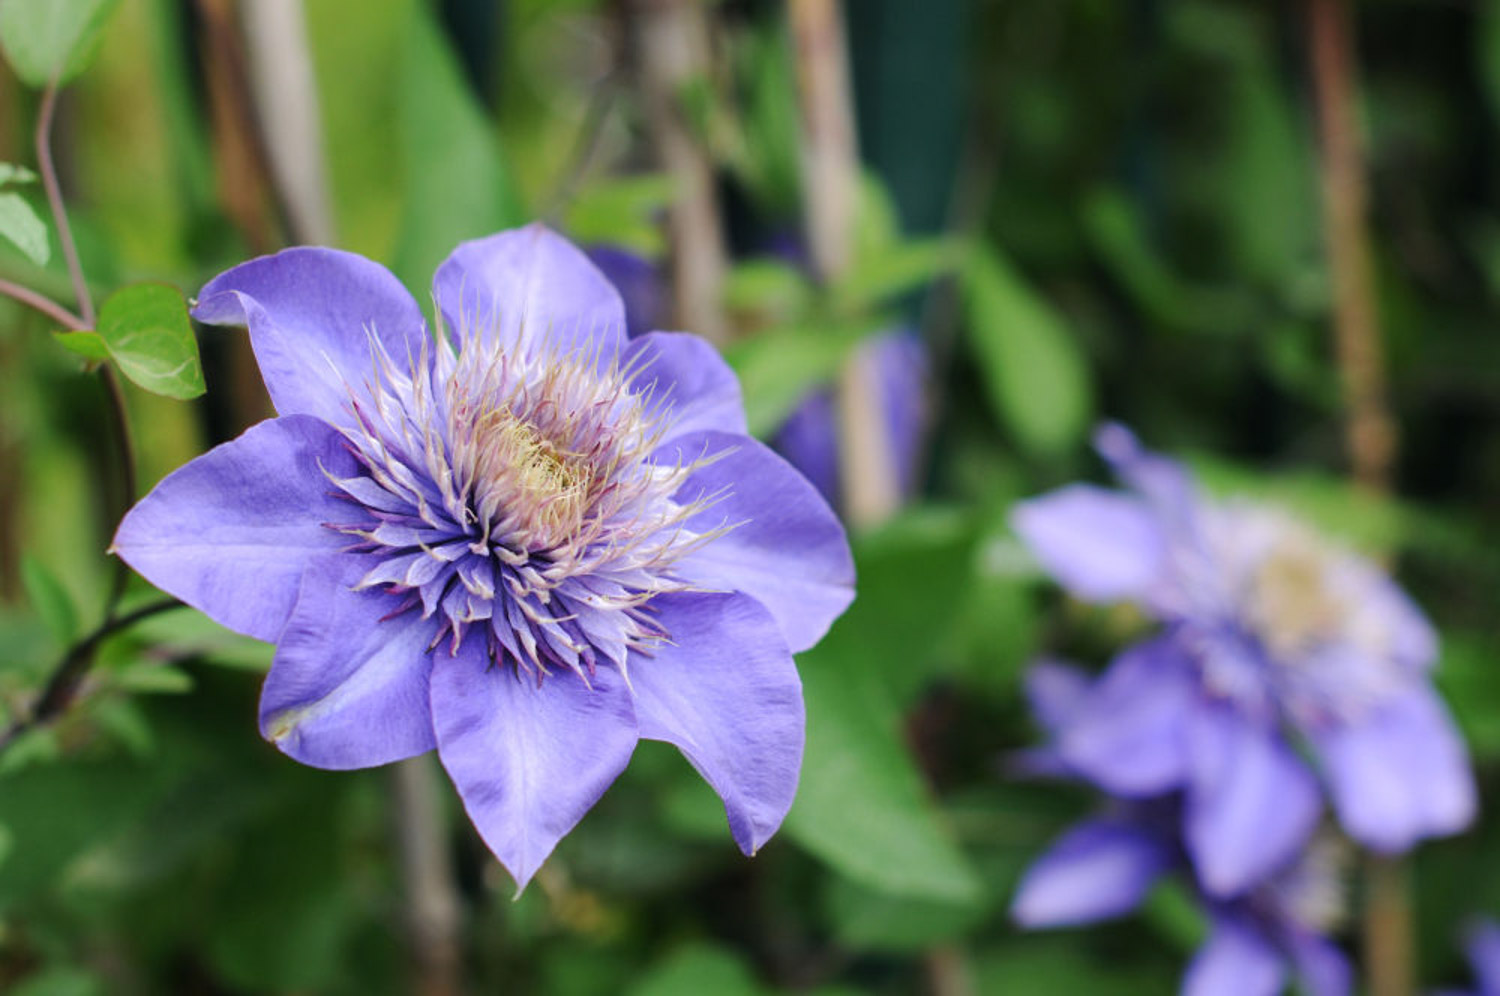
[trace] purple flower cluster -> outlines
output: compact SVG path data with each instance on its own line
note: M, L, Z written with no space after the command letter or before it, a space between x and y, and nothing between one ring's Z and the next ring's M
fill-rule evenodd
M814 644L852 599L853 567L843 530L814 487L747 433L737 381L714 350L692 335L655 332L627 340L621 297L577 248L535 225L459 246L436 273L433 290L440 322L429 331L415 302L387 270L352 253L295 248L234 267L205 286L193 314L207 324L245 324L278 416L168 475L121 523L114 549L146 578L232 629L278 644L259 707L262 733L293 758L323 768L376 766L436 749L481 836L522 886L623 769L640 737L674 743L722 797L735 841L751 854L777 829L795 794L804 736L800 684L791 655Z
M1036 673L1034 697L1054 738L1051 747L1030 756L1030 767L1084 779L1135 812L1147 807L1153 832L1145 835L1135 817L1107 832L1074 833L1037 865L1017 901L1017 916L1031 925L1079 921L1130 909L1156 874L1175 863L1189 869L1213 914L1215 933L1188 979L1206 971L1204 959L1227 958L1240 982L1233 988L1196 988L1192 992L1277 993L1287 963L1319 994L1347 991L1347 975L1315 940L1320 918L1300 915L1306 904L1268 900L1289 878L1303 880L1326 797L1345 834L1384 854L1404 851L1422 838L1458 832L1474 819L1475 791L1465 748L1428 676L1436 654L1435 634L1420 612L1382 570L1278 510L1242 500L1217 501L1202 497L1181 465L1143 449L1129 431L1113 425L1101 428L1095 444L1129 491L1075 484L1016 506L1012 525L1043 567L1075 597L1097 603L1129 602L1161 625L1147 639L1122 651L1096 681L1052 666ZM1088 877L1101 892L1080 906L1058 884L1079 883L1088 862L1111 871Z

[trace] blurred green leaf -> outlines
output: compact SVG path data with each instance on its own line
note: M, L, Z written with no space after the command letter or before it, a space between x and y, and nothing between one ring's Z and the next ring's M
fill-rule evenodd
M435 269L460 241L488 235L523 220L513 180L502 157L496 130L467 85L454 54L425 5L414 6L401 66L394 134L405 174L405 208L392 268L420 300L425 299Z
M138 661L114 675L114 681L123 689L137 693L179 694L191 691L193 687L193 679L188 673L171 666L147 661Z
M46 224L26 200L16 193L0 193L0 235L15 245L29 259L38 266L45 266L52 256L48 228Z
M59 85L67 83L86 68L97 49L103 28L118 5L118 0L6 0L0 7L0 45L16 74L30 86L41 88L56 80Z
M36 174L26 167L12 163L0 162L0 187L14 183L22 184L34 182L37 178Z
M764 437L775 431L810 390L832 382L850 351L866 336L875 330L871 324L846 324L842 326L784 327L732 344L725 351L726 358L740 379L751 433Z
M54 965L27 977L9 991L12 996L101 996L106 991L101 981L90 973L75 967Z
M900 898L864 888L842 877L835 876L829 884L825 902L835 935L841 944L859 950L876 950L886 952L916 952L958 937L976 925L986 913L984 905L976 903L948 903Z
M805 318L816 298L812 283L801 269L787 262L765 257L738 263L730 269L725 288L725 306L739 323L761 327L791 324Z
M40 560L26 553L21 559L21 572L23 584L32 606L44 622L59 645L68 646L77 634L78 623L77 614L70 595L53 573Z
M859 256L849 270L830 288L836 310L853 315L886 303L905 294L921 289L955 266L959 255L953 244L945 240L933 239L892 244Z
M1093 401L1083 353L1058 314L1020 278L998 252L986 247L971 252L963 272L963 290L969 338L979 363L992 409L1022 447L1038 455L1055 456L1077 445L1092 419Z
M197 345L181 291L163 284L139 283L122 288L106 299L100 309L97 330L114 360L129 379L149 392L183 400L204 394L205 387Z
M701 996L708 993L717 996L759 996L763 991L741 959L725 948L703 944L693 944L679 947L653 968L639 981L628 990L629 996Z
M109 358L109 350L102 337L96 331L80 330L56 331L52 333L54 340L69 351L91 363L103 362Z
M901 738L899 715L876 674L862 664L814 651L804 655L800 664L807 715L806 752L797 799L786 820L785 830L796 842L856 882L874 890L900 896L963 903L978 898L978 881L941 817Z
M585 185L568 207L564 227L571 238L582 244L606 244L622 248L647 258L658 258L667 250L659 217L674 197L674 184L666 174L646 174L634 176L603 178Z

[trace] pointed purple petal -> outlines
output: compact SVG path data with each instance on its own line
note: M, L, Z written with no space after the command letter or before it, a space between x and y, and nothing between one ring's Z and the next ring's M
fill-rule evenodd
M820 389L808 394L782 424L771 441L773 448L810 481L831 505L838 505L840 489L835 407L832 390Z
M350 538L322 525L348 516L352 505L329 494L336 490L323 473L323 468L338 476L353 476L357 466L334 429L314 418L299 414L256 424L241 436L198 457L166 477L125 516L114 538L113 550L152 584L192 605L226 627L266 641L276 641L293 609L303 571L311 564L349 545Z
M1482 919L1473 923L1466 931L1464 948L1483 995L1490 996L1500 993L1500 925L1489 919Z
M1120 654L1072 712L1058 739L1058 749L1065 762L1080 774L1112 793L1135 797L1160 794L1178 787L1187 777L1188 761L1184 721L1196 700L1196 683L1188 665L1171 641L1157 640L1132 647Z
M804 746L805 720L800 680L773 618L757 601L742 595L683 595L660 595L650 603L672 642L643 655L631 655L629 675L642 737L674 743L723 799L734 839L745 853L753 855L780 825L795 796Z
M621 296L626 318L627 334L632 338L638 337L661 327L667 316L669 302L665 292L664 270L661 266L629 251L612 245L596 245L588 248L585 252Z
M1159 523L1146 504L1138 498L1087 485L1073 485L1015 505L1010 520L1015 531L1048 573L1073 594L1089 601L1143 600L1163 570L1166 545Z
M659 449L653 459L660 464L695 460L707 454L727 454L693 473L673 499L683 504L722 494L717 502L688 521L689 528L702 533L730 524L735 527L681 560L677 568L683 577L710 590L740 591L756 599L772 613L793 653L814 645L853 599L854 565L842 525L817 491L779 456L752 438L714 432L684 435Z
M388 619L400 606L404 598L374 590L351 591L369 565L365 557L348 554L316 564L304 577L299 601L282 635L260 699L260 724L263 735L295 760L324 769L349 769L375 766L421 754L436 747L428 702L428 677L432 664L429 648L436 627L409 612Z
M587 685L571 671L556 672L541 680L488 660L483 641L471 637L453 659L438 651L431 676L432 717L441 759L458 790L471 821L492 851L522 889L561 839L578 823L625 767L637 741L635 716L625 683L616 672L601 667Z
M497 333L499 348L510 349L523 342L529 349L550 348L565 354L583 346L598 349L601 358L612 360L626 344L625 315L619 294L587 256L566 239L538 223L460 244L437 270L432 288L450 335L466 330L487 336Z
M1456 833L1472 823L1476 810L1475 789L1467 751L1442 702L1424 682L1414 682L1400 696L1366 719L1314 735L1340 821L1351 835L1372 848L1389 853L1405 850L1424 837Z
M1285 982L1285 968L1279 955L1258 932L1235 920L1220 918L1216 922L1208 940L1195 956L1187 971L1181 991L1182 996L1278 996Z
M1158 840L1137 828L1116 821L1100 820L1084 822L1066 832L1025 872L1011 908L1011 916L1024 927L1033 928L1084 924L1123 914L1138 906L1169 860L1168 853Z
M1197 503L1196 492L1191 476L1181 463L1146 449L1129 429L1119 423L1105 423L1096 430L1094 437L1095 448L1108 462L1117 477L1145 498L1157 513L1174 523L1182 524L1190 521Z
M647 398L646 410L653 414L666 406L672 413L671 437L708 430L744 435L748 433L739 381L713 345L697 336L685 333L652 332L634 340L625 348L622 364L641 367L635 382L635 391Z
M1052 736L1058 735L1085 701L1092 686L1091 676L1076 665L1055 658L1043 658L1034 663L1026 672L1023 679L1025 695L1032 712L1041 726Z
M1186 843L1205 890L1214 896L1236 895L1292 859L1313 831L1320 809L1319 790L1312 774L1272 726L1251 719L1224 705L1199 707L1188 724L1191 770L1184 816Z
M1288 939L1290 955L1298 977L1309 996L1348 996L1353 990L1352 968L1347 958L1338 947L1322 936L1294 929Z
M324 248L299 247L252 260L222 273L203 288L192 316L207 324L248 325L253 349L272 400L279 414L309 413L334 424L349 424L347 383L361 393L372 371L371 333L399 365L416 355L426 335L420 309L398 280L385 268L356 254Z

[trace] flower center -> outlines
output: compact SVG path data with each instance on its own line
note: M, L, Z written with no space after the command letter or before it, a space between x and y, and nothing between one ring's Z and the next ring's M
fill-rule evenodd
M1273 655L1285 659L1306 651L1336 636L1347 610L1331 584L1331 566L1324 552L1313 537L1294 534L1279 540L1252 574L1247 602L1247 620L1262 642Z
M571 452L506 407L489 410L476 419L472 432L477 446L473 466L474 508L503 510L515 520L511 532L533 549L549 549L561 544L581 528L590 504L596 473L584 454Z

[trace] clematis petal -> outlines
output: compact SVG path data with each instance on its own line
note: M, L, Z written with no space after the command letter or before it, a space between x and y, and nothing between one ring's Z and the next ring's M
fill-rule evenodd
M1176 788L1186 780L1189 764L1184 720L1196 701L1196 687L1188 665L1172 641L1163 639L1136 645L1123 652L1074 708L1058 737L1058 751L1072 769L1112 793L1134 797L1156 795Z
M1023 678L1023 690L1033 715L1045 730L1053 736L1059 735L1086 700L1093 683L1089 674L1079 667L1063 660L1049 657L1038 660L1028 668Z
M633 339L660 327L669 305L663 270L658 264L624 249L611 245L596 245L586 249L586 254L620 295L623 303L628 335Z
M1455 833L1472 823L1476 810L1475 789L1465 747L1440 699L1424 682L1414 682L1386 706L1362 722L1344 724L1314 736L1340 821L1352 836L1371 847L1388 853L1406 850L1420 838Z
M1117 916L1137 907L1155 880L1166 868L1170 856L1160 841L1136 827L1114 820L1092 820L1071 828L1026 870L1011 906L1011 917L1027 928L1079 925Z
M260 724L263 735L289 756L308 765L329 769L349 769L376 766L423 753L436 747L428 705L428 675L433 664L428 650L437 629L409 613L395 616L403 597L372 590L352 591L368 567L365 557L347 554L320 562L306 572L296 607L282 635L260 699Z
M1183 464L1145 448L1131 430L1121 424L1112 422L1102 424L1096 429L1093 440L1095 448L1108 463L1117 477L1146 499L1156 512L1177 527L1191 527L1198 501L1192 478Z
M431 675L431 709L440 758L462 797L466 811L485 842L522 889L563 836L575 826L626 766L638 739L632 702L623 680L615 671L601 667L588 684L570 671L556 671L540 683L507 664L494 664L487 658L483 641L470 639L452 659L439 651Z
M811 482L831 505L837 505L840 493L838 441L837 437L835 399L831 390L821 388L806 396L781 425L771 442L774 448Z
M1465 951L1480 986L1480 992L1486 996L1500 992L1500 926L1490 919L1482 919L1472 924L1465 932Z
M1287 940L1291 960L1303 988L1311 996L1348 996L1353 990L1352 969L1347 958L1336 946L1320 935L1294 929Z
M351 505L332 496L335 489L323 472L351 478L357 469L338 432L313 416L293 415L257 424L236 439L207 452L167 476L124 517L113 540L113 551L154 585L195 607L228 628L267 641L276 641L294 607L303 573L312 564L348 545L349 538L322 524L346 516Z
M1221 705L1199 706L1187 726L1191 767L1184 817L1186 843L1204 889L1211 895L1226 897L1238 894L1291 860L1310 836L1320 811L1319 789L1311 773L1274 728Z
M745 435L748 431L738 379L715 348L700 337L685 333L652 332L630 342L622 356L622 363L628 367L641 366L635 389L647 398L646 409L653 415L665 405L671 405L672 421L671 436L708 430Z
M844 531L830 508L807 480L767 447L752 438L716 432L684 434L659 449L653 459L658 463L689 462L711 453L724 455L691 475L673 499L683 504L718 495L720 500L688 521L689 528L702 533L730 524L733 529L678 561L682 577L711 590L740 591L754 598L771 612L793 653L814 645L853 599L854 566Z
M1277 996L1282 990L1286 976L1285 965L1277 952L1257 931L1236 919L1220 917L1216 919L1209 938L1196 954L1186 973L1181 991L1182 996Z
M371 334L380 342L389 356L404 367L408 357L417 355L425 336L425 324L416 302L389 270L356 254L318 247L299 247L252 260L218 275L202 289L192 315L202 323L221 325L247 325L259 368L277 411L283 415L307 413L334 424L349 424L347 408L350 387L360 394L372 371Z
M553 348L563 355L584 346L598 350L600 356L612 361L626 345L625 312L618 292L581 250L540 223L460 244L439 267L433 281L433 292L449 332L467 330L486 335L496 334L498 348Z
M734 839L745 853L753 855L779 827L795 796L804 745L805 720L800 679L774 619L760 603L744 595L682 595L661 595L651 603L672 642L653 649L649 656L632 655L629 674L641 736L674 744L722 797Z
M1139 498L1087 485L1071 485L1045 495L1016 504L1011 515L1011 526L1048 573L1075 595L1089 601L1143 600L1164 570L1166 543L1159 523L1146 503Z

